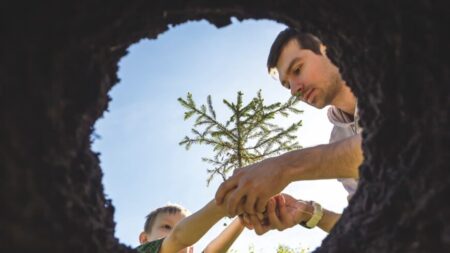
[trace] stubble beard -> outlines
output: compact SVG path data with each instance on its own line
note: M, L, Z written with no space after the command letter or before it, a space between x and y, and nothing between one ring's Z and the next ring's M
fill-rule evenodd
M331 77L328 85L326 86L328 87L324 92L323 100L321 104L321 108L326 107L324 106L332 105L333 102L336 98L341 88L342 88L343 82L338 72Z

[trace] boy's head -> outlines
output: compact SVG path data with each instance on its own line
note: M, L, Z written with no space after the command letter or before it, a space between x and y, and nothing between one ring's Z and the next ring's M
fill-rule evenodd
M190 214L189 211L181 206L173 204L168 204L168 205L158 208L146 216L146 221L144 227L144 231L140 233L139 240L141 244L159 239L167 236L179 221L186 217Z

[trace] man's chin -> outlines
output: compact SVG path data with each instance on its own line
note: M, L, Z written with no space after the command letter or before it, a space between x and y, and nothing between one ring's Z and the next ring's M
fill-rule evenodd
M311 104L308 105L315 107L317 109L322 109L326 107L327 105L321 101L313 100Z
M193 246L186 248L181 250L178 252L176 253L193 253L194 251L193 250Z

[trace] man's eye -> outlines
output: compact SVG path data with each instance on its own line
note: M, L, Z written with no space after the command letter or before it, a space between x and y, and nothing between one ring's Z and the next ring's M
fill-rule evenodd
M163 225L162 228L165 229L170 230L173 228L169 225Z
M300 67L297 67L294 71L294 73L295 75L299 75L301 71Z

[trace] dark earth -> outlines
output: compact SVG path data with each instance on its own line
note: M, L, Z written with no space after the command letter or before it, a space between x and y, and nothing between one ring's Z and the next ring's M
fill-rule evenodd
M108 109L108 92L117 82L118 61L125 55L129 46L144 38L154 39L172 26L195 20L205 19L218 27L229 25L231 16L240 19L270 19L316 34L328 47L328 53L359 100L365 160L360 169L359 189L337 225L316 252L394 252L450 252L450 70L449 37L450 9L446 1L393 1L265 0L256 1L240 0L146 1L142 0L76 1L17 1L2 1L0 7L0 180L0 252L77 252L135 252L130 248L121 244L115 236L114 207L104 193L98 155L91 150L91 135L95 121Z

